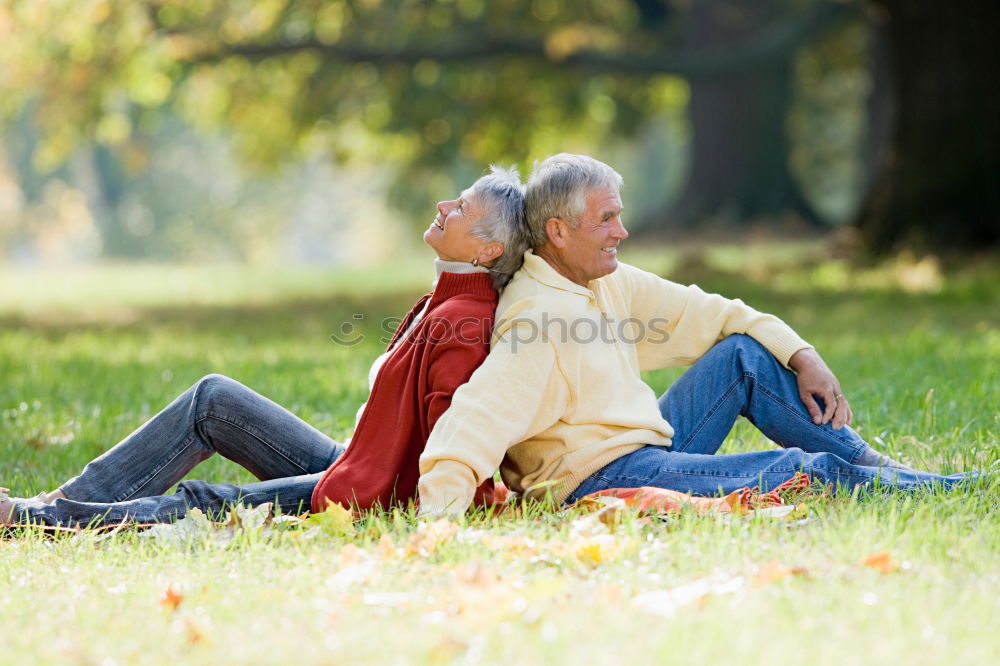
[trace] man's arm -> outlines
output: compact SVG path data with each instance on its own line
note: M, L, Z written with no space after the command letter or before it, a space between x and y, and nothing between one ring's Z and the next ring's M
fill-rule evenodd
M548 342L541 340L537 327L520 333L516 326L501 337L483 363L466 383L455 391L449 408L437 421L420 458L420 479L418 485L421 514L436 513L461 514L471 505L476 488L496 471L508 448L550 425L558 419L566 399L566 389L558 379L554 351Z
M766 347L779 362L788 367L790 358L797 352L811 346L776 316L757 311L739 300L705 292L695 285L681 285L629 266L628 278L630 286L630 315L645 323L647 333L637 346L642 370L692 364L722 339L733 334L748 334Z
M676 361L693 362L722 338L735 333L744 333L753 337L764 346L785 366L796 373L801 400L817 425L831 422L835 430L851 423L853 416L839 382L818 353L779 318L754 310L739 300L706 293L695 285L683 286L644 272L632 269L633 304L640 316L649 317L651 312L660 313L671 319L670 335L657 350L654 344L639 349L660 363ZM823 399L824 409L820 409L815 397Z

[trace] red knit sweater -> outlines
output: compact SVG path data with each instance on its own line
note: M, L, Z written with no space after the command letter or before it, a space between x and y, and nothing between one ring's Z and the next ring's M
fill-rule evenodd
M418 461L435 422L449 407L453 393L487 357L498 295L487 273L458 274L442 273L433 292L422 297L401 323L389 345L392 351L377 375L369 399L346 452L324 473L312 496L312 511L323 511L331 501L359 510L403 504L415 498L419 474ZM477 503L492 503L492 481L487 481L477 491ZM429 298L429 304L422 318L408 335L400 339Z

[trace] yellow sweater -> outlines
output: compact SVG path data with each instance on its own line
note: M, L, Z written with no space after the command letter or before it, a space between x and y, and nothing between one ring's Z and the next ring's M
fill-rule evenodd
M640 370L691 365L723 337L744 332L759 341L786 367L791 355L809 345L777 317L755 311L743 303L672 282L623 263L612 274L590 282L588 288L572 283L529 249L522 268L504 290L497 309L491 353L467 383L455 392L451 406L435 425L420 460L420 512L463 513L471 503L475 489L498 468L510 489L540 497L548 491L560 502L590 474L619 457L647 445L670 446L673 429L660 415L656 394L641 379Z

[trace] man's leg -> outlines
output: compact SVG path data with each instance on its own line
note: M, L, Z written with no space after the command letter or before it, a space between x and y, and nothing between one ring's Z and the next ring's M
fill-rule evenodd
M693 365L660 399L661 414L675 428L672 451L714 455L739 416L744 416L766 436L784 448L795 447L811 453L832 453L850 463L877 465L887 463L848 425L837 431L829 424L815 425L799 396L796 375L782 366L766 348L748 335L732 335L721 341Z
M80 502L117 502L162 494L183 477L196 465L216 452L241 465L262 480L287 478L322 472L331 465L344 450L342 446L272 401L231 379L220 375L209 375L202 379L120 443L87 465L80 475L63 484L60 489L66 498Z
M613 488L657 487L703 496L727 494L745 487L759 486L765 493L802 471L814 480L848 488L877 481L891 487L907 490L939 484L947 487L974 477L964 474L945 476L905 469L854 465L831 453L809 453L796 448L727 455L680 453L663 447L647 446L614 461L586 479L567 498L566 503L571 503L590 493Z
M228 484L210 484L200 481L185 481L180 483L175 494L145 497L112 503L94 503L63 499L47 504L37 500L13 500L13 522L24 524L30 523L54 526L98 526L129 521L139 523L160 523L182 518L192 508L198 508L215 518L225 510L239 503L253 507L270 501L284 514L295 514L310 510L312 492L322 475L321 473L268 480L239 486Z

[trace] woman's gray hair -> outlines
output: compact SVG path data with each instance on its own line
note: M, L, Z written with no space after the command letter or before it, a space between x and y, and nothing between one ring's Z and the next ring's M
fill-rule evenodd
M490 165L490 173L478 179L471 187L485 213L472 229L472 234L486 242L500 242L505 250L489 268L494 286L501 291L521 265L524 254L529 246L530 236L525 216L525 189L515 168L506 168Z
M531 237L531 246L537 249L549 241L545 223L551 218L561 218L576 227L585 210L587 190L611 187L620 191L624 180L616 171L606 164L587 156L565 153L559 153L535 165L526 187L526 215Z

